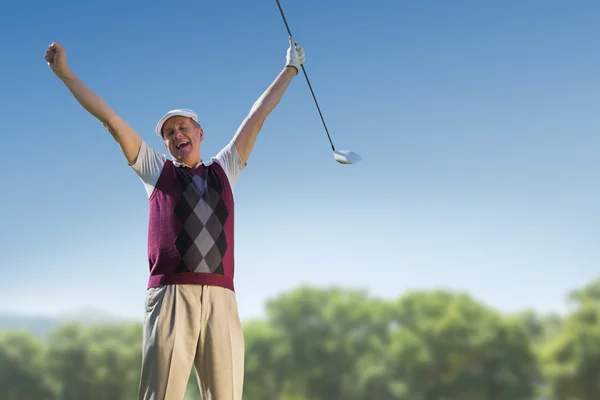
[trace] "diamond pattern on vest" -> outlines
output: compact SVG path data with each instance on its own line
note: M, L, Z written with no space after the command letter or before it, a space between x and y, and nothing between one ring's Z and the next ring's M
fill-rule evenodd
M227 249L227 241L224 229L224 225L228 217L228 210L221 196L223 187L218 177L210 172L210 168L206 167L195 173L191 172L188 168L178 168L177 182L182 192L181 196L174 209L175 214L182 224L182 228L177 237L175 244L181 256L181 260L175 272L198 272L224 274L223 258Z

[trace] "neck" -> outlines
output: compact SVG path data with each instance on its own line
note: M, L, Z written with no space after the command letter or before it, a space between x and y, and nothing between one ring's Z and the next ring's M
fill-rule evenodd
M191 157L184 159L173 160L178 163L190 168L194 168L200 164L203 160L200 156L196 157Z

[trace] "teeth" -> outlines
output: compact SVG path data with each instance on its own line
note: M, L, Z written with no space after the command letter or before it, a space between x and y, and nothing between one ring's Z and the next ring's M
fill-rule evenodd
M180 148L184 145L188 144L190 142L183 142L179 144L178 144L177 148Z

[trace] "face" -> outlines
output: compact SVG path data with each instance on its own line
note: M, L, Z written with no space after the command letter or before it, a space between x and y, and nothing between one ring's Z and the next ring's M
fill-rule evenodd
M176 116L167 120L163 126L162 133L165 144L169 152L175 161L182 163L188 166L193 167L200 162L200 144L203 138L203 131L197 123L189 118L180 116Z

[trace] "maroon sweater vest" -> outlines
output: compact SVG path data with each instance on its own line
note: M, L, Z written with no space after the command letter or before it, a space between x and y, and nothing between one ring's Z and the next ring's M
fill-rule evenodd
M171 160L166 160L155 188L149 199L148 255L150 274L148 287L153 287L172 284L194 284L220 286L234 291L234 198L226 173L216 161L207 166L201 165L195 169L175 166Z

